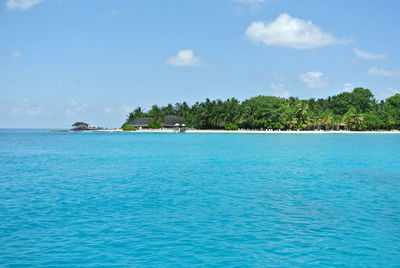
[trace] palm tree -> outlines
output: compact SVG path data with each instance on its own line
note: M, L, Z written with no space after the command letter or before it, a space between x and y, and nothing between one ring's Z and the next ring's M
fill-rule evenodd
M162 107L161 111L162 109L163 114L168 115L174 115L176 114L176 110L175 110L174 106L171 105L173 104L168 104L167 106L163 107Z
M176 103L174 109L176 111L177 115L182 117L186 119L187 121L189 118L190 108L186 102L182 102L184 103Z
M297 128L303 128L307 126L308 124L309 119L308 114L309 107L308 104L303 101L297 101L295 105L295 117L297 121Z
M361 129L364 122L364 118L363 114L362 114L354 108L350 108L346 114L344 116L344 120L347 125L352 129L356 130L360 130Z
M333 121L333 117L332 113L328 112L324 112L321 117L322 118L321 123L325 126L325 130L329 129L331 126Z
M357 130L361 130L361 129L363 125L365 120L364 115L360 113L356 113L354 116L354 123L356 127Z
M160 124L163 120L163 117L164 115L162 111L157 105L153 105L151 109L148 113L148 115L154 119L154 123L155 122Z
M290 130L295 128L296 127L298 122L296 116L295 117L295 112L292 107L288 107L288 108L282 116L283 117L283 121L285 126L285 128Z
M309 115L309 122L308 127L315 130L315 129L319 130L321 126L323 119L321 117L321 113L317 112L314 112Z
M140 117L144 117L145 115L145 114L141 108L142 107L137 107L133 112L129 113L127 118L126 123L127 123L135 119Z

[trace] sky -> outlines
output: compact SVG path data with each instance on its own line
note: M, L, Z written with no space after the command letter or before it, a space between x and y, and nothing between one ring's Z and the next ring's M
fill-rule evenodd
M379 1L373 0L123 0L0 0L0 128L67 128L76 121L85 121L97 126L118 127L124 122L128 113L139 106L148 111L153 104L163 105L185 101L190 104L207 99L225 99L233 97L241 100L260 95L306 98L322 98L358 87L369 88L381 100L400 92L400 22L399 18L400 0Z

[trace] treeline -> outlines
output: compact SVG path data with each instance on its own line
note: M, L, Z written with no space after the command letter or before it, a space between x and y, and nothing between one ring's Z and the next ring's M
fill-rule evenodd
M188 126L201 129L235 129L240 128L244 129L305 130L323 129L328 130L341 128L352 130L387 130L400 129L400 93L390 97L383 101L377 101L369 89L361 88L356 88L351 92L345 92L323 99L314 99L302 100L292 97L288 99L270 96L257 96L241 102L234 98L226 100L212 100L207 99L203 102L197 102L191 106L185 102L167 105L162 107L155 105L146 113L139 107L129 114L126 123L140 117L153 117L156 122L162 122L164 115L178 115L188 120Z

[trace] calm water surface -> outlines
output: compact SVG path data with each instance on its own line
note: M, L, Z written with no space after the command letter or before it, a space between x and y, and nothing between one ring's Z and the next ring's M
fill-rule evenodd
M351 267L400 267L400 135L360 135L220 134L54 133L44 130L0 130L0 265L27 267L72 267L77 266L158 267L221 266L252 267L344 266Z

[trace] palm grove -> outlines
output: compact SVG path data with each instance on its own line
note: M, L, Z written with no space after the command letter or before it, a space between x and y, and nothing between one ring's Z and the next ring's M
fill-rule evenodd
M351 92L345 92L323 99L314 99L302 100L292 97L287 99L273 96L257 96L241 102L234 98L226 100L212 100L207 99L203 102L197 102L190 106L186 102L171 104L161 107L154 105L149 111L145 112L139 107L129 114L125 124L139 117L152 117L156 123L161 123L165 115L178 115L188 120L188 126L201 129L259 129L290 130L337 129L341 126L351 130L384 130L400 129L400 93L390 97L383 101L377 101L369 89L361 88L356 88Z

